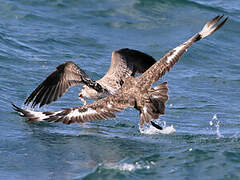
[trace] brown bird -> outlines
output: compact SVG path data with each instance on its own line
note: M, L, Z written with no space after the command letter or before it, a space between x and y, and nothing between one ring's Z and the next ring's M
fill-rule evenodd
M137 109L140 113L140 127L145 123L151 123L153 119L158 119L160 115L164 114L165 108L165 104L168 99L168 93L167 82L162 83L154 87L151 86L160 79L179 59L188 48L194 43L210 35L220 28L226 22L228 18L226 18L219 24L217 24L223 16L218 16L207 22L201 31L197 33L188 40L168 52L145 72L141 76L137 77L128 76L124 81L122 87L118 92L90 104L78 107L68 108L55 112L36 112L19 108L13 104L13 108L20 113L20 115L26 118L31 122L45 121L52 122L62 122L67 124L74 123L80 123L89 122L116 117L115 113L123 111L125 108L130 107ZM160 129L162 128L154 123L151 124Z
M95 81L89 78L87 74L74 63L72 62L66 62L60 65L34 90L26 100L24 104L28 105L32 101L32 108L39 104L39 107L57 100L59 98L72 86L79 85L83 85L83 89L79 92L79 97L86 105L86 100L83 98L85 97L89 99L100 99L109 95L116 93L121 87L122 83L125 78L129 76L133 76L137 73L143 73L157 61L154 58L142 52L131 49L126 48L115 51L113 51L112 55L111 64L108 71L102 79Z

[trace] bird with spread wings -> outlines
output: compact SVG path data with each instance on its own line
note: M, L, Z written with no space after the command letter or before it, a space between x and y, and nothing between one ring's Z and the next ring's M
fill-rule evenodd
M104 77L99 80L95 81L89 78L88 75L73 62L66 62L60 65L34 90L26 100L25 102L26 106L32 102L32 107L38 105L41 107L46 104L50 104L51 102L55 101L59 98L71 87L77 85L83 85L83 89L79 93L79 97L86 105L86 100L83 98L85 97L89 99L100 99L109 95L116 93L121 87L122 83L125 78L129 76L133 76L137 73L143 73L157 61L153 57L146 54L137 50L125 48L119 50L113 51L112 55L111 64L107 72Z
M177 63L180 58L192 44L212 34L217 30L222 27L228 18L225 18L222 22L218 23L223 17L223 15L214 18L206 23L202 30L197 33L185 42L168 52L160 59L149 68L140 76L137 77L129 76L123 80L121 89L117 92L113 94L89 104L79 107L67 108L54 112L37 112L20 108L13 104L13 108L22 116L26 118L31 122L45 121L50 122L62 122L66 124L90 122L105 119L116 117L116 112L120 112L129 107L137 109L140 113L140 127L145 123L151 123L157 128L161 129L161 127L151 121L154 119L158 119L160 115L164 114L165 108L165 104L168 99L168 91L167 82L161 83L154 87L151 86L156 82Z

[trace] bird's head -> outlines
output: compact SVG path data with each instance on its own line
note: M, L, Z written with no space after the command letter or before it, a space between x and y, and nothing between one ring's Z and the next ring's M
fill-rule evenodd
M79 95L78 93L79 98L83 98L85 97L89 99L100 99L105 97L109 95L108 91L104 89L102 92L98 92L94 89L85 85L84 85L82 89L80 90Z

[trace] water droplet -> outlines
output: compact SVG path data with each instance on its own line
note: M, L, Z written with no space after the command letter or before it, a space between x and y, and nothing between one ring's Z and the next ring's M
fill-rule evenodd
M213 121L211 121L213 120L209 121L209 125L212 126L213 126Z
M216 131L218 138L224 137L220 132L220 121L217 121L216 127Z
M212 120L217 120L218 118L217 119L217 114L214 114Z

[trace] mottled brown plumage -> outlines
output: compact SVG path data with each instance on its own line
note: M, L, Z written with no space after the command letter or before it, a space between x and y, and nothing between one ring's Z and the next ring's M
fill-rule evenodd
M25 103L27 106L32 101L32 108L39 104L39 107L57 100L59 98L72 86L79 85L84 85L83 88L79 94L80 98L86 97L90 99L99 99L115 93L121 88L122 82L126 77L135 75L135 73L143 73L156 62L154 58L142 52L133 49L123 48L125 49L115 50L112 54L111 64L108 71L103 78L97 81L91 80L85 72L81 69L73 62L66 62L58 66L55 71L50 74L30 95L26 100Z
M38 121L61 122L68 124L78 122L89 122L104 119L115 117L115 112L120 112L126 108L131 107L136 109L140 111L140 120L139 124L142 125L150 122L154 119L158 119L160 115L164 114L165 108L165 104L168 99L168 90L166 82L160 84L152 88L152 85L168 71L179 59L182 55L193 43L198 41L210 35L222 26L227 20L227 18L218 25L215 24L224 16L217 16L217 17L208 22L207 23L200 32L195 35L188 40L167 53L157 62L153 65L145 72L141 76L137 77L129 76L125 79L121 89L115 94L102 99L92 103L84 106L64 109L57 112L35 112L21 109L14 105L13 105L15 110L21 113L21 115L27 118L31 121Z
M65 62L65 63L58 66L55 71L50 74L30 95L26 100L25 103L27 106L33 100L32 107L35 107L38 103L40 107L44 105L44 104L48 104L52 102L53 101L55 101L60 97L72 86L85 84L99 92L103 91L103 88L98 84L94 81L90 79L84 71L80 69L77 65L72 62Z

